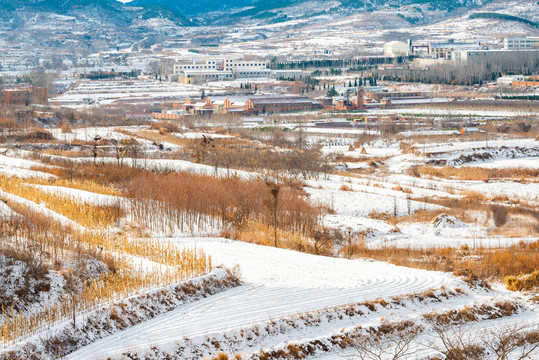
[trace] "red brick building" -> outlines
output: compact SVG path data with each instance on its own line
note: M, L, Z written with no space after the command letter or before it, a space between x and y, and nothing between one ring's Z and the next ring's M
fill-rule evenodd
M278 95L276 96L254 96L249 98L246 102L244 109L246 114L257 113L283 112L308 110L320 108L320 103L305 96L292 96Z
M23 88L5 89L0 92L0 106L5 105L19 105L42 104L48 104L48 88L34 87L26 87L28 88Z

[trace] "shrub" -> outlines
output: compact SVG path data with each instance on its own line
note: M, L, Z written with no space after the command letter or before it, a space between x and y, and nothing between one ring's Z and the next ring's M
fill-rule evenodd
M508 209L504 206L496 205L492 205L491 208L492 217L496 226L500 227L506 224L508 216Z
M539 287L539 269L530 274L517 276L507 276L504 280L508 290L515 291L530 290L536 287Z
M62 122L61 128L61 132L64 133L72 133L72 129L70 125L66 122L64 122L63 124Z

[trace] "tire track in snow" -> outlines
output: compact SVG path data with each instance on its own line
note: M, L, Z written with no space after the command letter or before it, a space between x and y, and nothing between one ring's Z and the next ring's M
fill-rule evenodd
M155 345L166 349L185 337L191 338L241 328L300 313L379 298L387 298L456 284L458 280L448 274L401 267L375 261L338 259L304 254L293 251L219 239L181 239L178 243L190 246L196 245L212 256L214 264L232 267L239 264L245 285L179 308L161 316L96 342L72 354L67 359L96 359L119 355L126 350L143 349Z

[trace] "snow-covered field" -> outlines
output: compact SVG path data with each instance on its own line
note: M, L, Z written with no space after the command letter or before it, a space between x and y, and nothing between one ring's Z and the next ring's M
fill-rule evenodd
M120 331L115 331L90 341L67 357L71 360L125 358L129 352L145 357L149 350L174 353L183 348L180 358L195 359L214 356L217 349L212 350L206 345L216 339L224 352L240 353L248 357L264 349L285 349L290 342L324 341L359 326L378 326L386 321L410 320L420 322L428 311L450 311L490 305L500 300L518 304L518 311L495 320L476 321L468 326L481 330L497 328L503 324L518 323L530 328L539 325L537 305L529 301L527 296L509 292L496 282L493 290L473 286L448 272L438 272L403 267L369 259L350 259L320 256L215 237L220 232L207 228L200 234L173 232L173 238L157 231L151 234L165 243L172 242L180 247L200 249L212 257L212 265L238 269L243 284L204 298L199 298ZM539 204L539 184L535 181L494 180L487 182L414 176L409 169L431 159L453 161L479 152L491 154L491 159L479 159L454 166L478 166L496 168L528 167L536 170L536 141L532 139L491 139L487 147L483 141L444 141L411 145L422 148L422 154L403 153L399 141L377 140L364 144L365 153L349 150L347 134L317 134L317 139L327 136L321 154L347 157L347 168L336 162L331 164L340 172L300 180L310 202L328 207L329 211L322 216L321 225L357 236L367 248L400 248L419 249L448 248L460 249L483 247L499 248L537 241L536 235L491 235L495 227L489 211L471 211L462 217L443 201L463 199L471 191L490 197L503 195L516 203L524 201L534 206ZM153 158L133 160L126 158L123 166L138 166L159 171L180 171L225 177L230 175L248 179L260 177L260 173L236 169L231 171L185 160ZM22 178L47 176L31 169L44 166L38 159L32 161L28 150L9 150L0 155L0 172ZM84 230L72 220L39 204L0 190L0 218L12 214L9 203L21 203L64 224ZM58 129L50 129L57 141L89 140L97 134L109 139L123 140L122 130L138 130L134 128L93 128L73 129L72 134L64 134ZM42 190L59 194L91 204L117 204L121 198L53 185L34 185ZM332 360L344 356L353 356L353 352L328 348L327 354L308 357L314 359ZM186 130L172 135L190 140L213 134ZM386 303L391 305L362 306L362 312L344 316L351 304ZM123 218L109 230L120 232L132 220L127 210ZM132 257L137 269L157 263L146 259ZM322 319L316 326L303 320L320 313ZM98 164L118 161L112 157L100 157ZM421 221L413 221L413 214L427 213ZM93 161L92 157L72 157L77 161ZM432 350L423 350L417 354L430 357ZM432 336L432 332L426 332L417 344ZM431 292L436 299L421 294Z
M155 101L160 102L176 100L193 96L200 96L201 87L194 85L188 85L177 83L164 83L156 81L144 80L135 80L125 81L81 81L72 89L58 96L51 99L51 103L72 108L77 108L92 107L102 105L106 105L118 102L130 103L139 102L150 102Z
M385 263L365 260L349 260L323 257L222 239L199 238L195 239L177 240L182 244L199 247L212 256L215 263L230 267L238 265L244 285L185 307L181 307L169 313L99 341L70 355L67 359L102 359L119 356L126 350L146 349L154 345L168 349L176 342L186 337L196 342L198 338L259 324L296 314L359 302L408 294L442 287L451 288L465 285L451 275L399 267Z
M185 353L193 353L192 357L201 358L199 354L211 350L205 348L209 338L220 343L223 350L232 349L244 354L256 353L260 348L282 348L291 342L301 343L310 339L321 339L357 325L374 326L388 320L397 321L408 318L418 320L424 312L461 308L469 305L488 304L494 300L523 301L518 297L501 290L493 291L478 290L470 292L468 286L453 276L441 273L403 268L374 261L337 259L297 253L293 251L265 247L222 239L199 238L178 240L183 244L200 247L212 255L218 265L230 266L239 265L244 285L176 309L168 313L98 341L69 355L68 359L91 359L120 358L125 351L143 356L153 347L165 352L174 351L181 347ZM385 309L381 307L365 316L328 320L314 326L285 326L286 322L319 311L331 313L332 308L382 299L388 301L397 296L403 296L431 289L453 289L457 287L467 289L463 295L440 302L436 301L423 305L410 301L399 307ZM488 329L515 323L533 328L539 320L533 306L522 303L523 309L513 317L499 321L486 321L473 325L478 329ZM240 335L257 328L262 329L269 324L278 324L283 321L280 332L261 335L249 341ZM320 359L331 359L343 355L342 350L334 350ZM434 335L430 333L423 336L415 346ZM431 355L434 350L423 350L424 355ZM344 354L354 354L348 349Z

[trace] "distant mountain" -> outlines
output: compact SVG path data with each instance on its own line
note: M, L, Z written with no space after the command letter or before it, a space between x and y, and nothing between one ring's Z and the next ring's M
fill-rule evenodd
M0 11L6 12L21 10L35 12L46 12L70 15L71 14L83 12L87 10L88 15L104 18L116 23L123 22L129 23L136 18L142 19L159 18L168 19L180 25L193 25L194 23L186 18L181 11L177 11L174 7L168 7L158 4L159 1L147 1L147 4L137 4L137 11L125 11L126 9L133 10L132 3L124 4L116 0L0 0Z
M234 9L252 5L257 0L233 0L229 1L217 0L199 0L195 1L185 0L135 0L125 4L128 6L132 6L148 8L148 7L157 6L168 9L177 14L192 16L217 11Z
M400 7L408 5L425 5L431 10L436 10L451 11L457 8L469 6L484 2L486 0L388 0L338 0L336 5L331 8L324 9L326 13L330 11L343 11L345 12L363 10L368 11L382 8L383 7L391 7L397 9ZM285 7L296 6L313 0L256 0L251 8L234 13L234 17L241 17L246 16L256 19L267 18L278 14L272 12L273 10L287 8Z
M292 6L302 6L314 0L233 0L229 1L215 0L201 0L197 1L183 0L135 0L125 4L129 6L142 7L147 9L156 6L162 9L167 9L174 14L189 17L203 17L208 14L218 11L228 11L230 19L219 17L215 20L221 23L232 23L239 18L247 18L270 22L283 21L289 18L278 12ZM330 2L326 9L304 14L304 16L309 16L330 12L348 13L352 11L367 11L379 9L383 7L392 7L396 9L408 5L426 6L429 10L440 10L449 12L458 8L474 5L489 0L368 0L337 0L336 3Z
M98 11L89 10L96 16L107 18L114 22L118 23L118 17L125 22L130 22L135 19L146 19L157 18L168 19L182 26L196 25L201 21L209 25L215 22L223 24L232 24L237 22L239 17L268 23L283 21L290 19L284 10L292 6L301 8L305 4L317 1L323 5L321 10L319 6L316 11L305 10L301 16L308 17L326 13L335 13L348 14L352 11L368 11L388 7L397 9L403 6L410 5L425 6L430 9L443 10L449 12L457 8L473 5L487 0L341 0L330 2L331 6L325 7L323 1L317 0L202 0L195 1L189 0L135 0L124 4L116 0L0 0L0 12L4 13L19 10L23 10L35 12L48 12L64 14L83 11L87 9L98 9ZM229 16L222 16L219 11L227 11Z
M85 0L0 0L0 9L8 10L27 9L32 9L40 11L63 12L90 6L93 7L100 7L104 9L116 11L121 11L123 5L115 0L91 0L93 1Z

